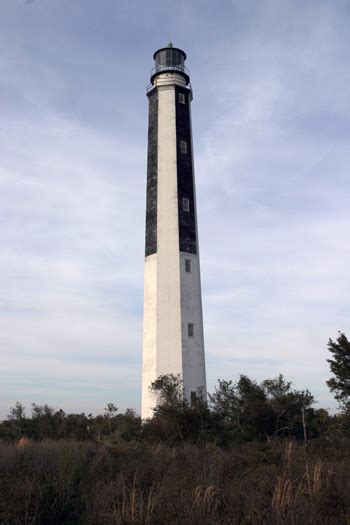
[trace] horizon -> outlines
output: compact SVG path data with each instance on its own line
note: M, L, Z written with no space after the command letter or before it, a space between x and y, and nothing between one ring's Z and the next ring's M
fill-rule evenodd
M145 94L155 51L167 44L170 32L174 45L186 51L193 89L192 116L208 392L212 392L218 378L237 380L241 373L259 382L282 373L298 390L309 389L320 407L336 411L338 404L324 382L330 377L327 343L341 332L349 336L350 213L348 203L350 184L348 68L350 7L343 0L335 5L324 0L313 6L292 1L224 0L219 9L208 0L194 5L154 1L147 6L140 2L105 1L103 9L91 0L48 2L44 0L4 0L0 9L1 72L0 105L3 114L0 145L1 223L0 384L0 419L4 419L15 402L45 404L71 412L102 412L108 401L116 404L121 412L130 407L140 414L142 339L144 242L146 199L147 122L148 106Z

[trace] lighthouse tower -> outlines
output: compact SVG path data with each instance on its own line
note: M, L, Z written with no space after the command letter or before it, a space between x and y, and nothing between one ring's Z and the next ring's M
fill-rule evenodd
M143 374L142 379L142 419L151 417L157 400L149 388L152 382L164 374L181 375L187 399L193 403L198 396L206 398L206 384L201 289L194 172L190 106L192 97L189 73L184 64L186 57L185 52L169 44L154 53L155 66L152 70L147 95L149 102L146 225L144 290Z

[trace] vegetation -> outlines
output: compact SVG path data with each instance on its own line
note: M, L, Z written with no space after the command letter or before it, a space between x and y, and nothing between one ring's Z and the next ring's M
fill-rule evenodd
M261 443L251 442L224 449L211 444L201 447L189 444L173 447L162 444L117 441L113 443L70 440L31 442L22 446L0 443L0 523L5 524L92 524L186 524L190 525L241 524L271 524L344 525L349 523L350 466L349 440L338 437L333 441L315 439L311 441L306 455L304 445L291 438Z
M350 410L350 343L345 334L340 332L336 342L329 338L328 348L332 355L332 359L327 359L334 377L328 380L327 383L331 391L335 393L335 398L338 400L341 407L346 410Z
M31 417L26 417L25 408L21 403L17 402L15 406L11 409L7 419L0 423L0 440L10 442L17 441L24 437L31 440L60 439L93 440L99 441L107 438L118 437L126 441L140 438L141 430L141 421L134 411L128 408L124 414L117 414L117 409L113 403L108 404L103 415L92 416L92 414L66 414L62 409L56 410L47 405L32 404Z
M153 383L152 388L158 402L153 418L144 422L130 409L121 415L113 403L108 404L103 415L69 414L46 405L32 404L30 417L20 402L11 408L6 420L0 422L0 524L102 524L265 524L288 525L309 524L350 525L350 476L349 343L344 334L340 334L336 342L329 341L331 371L334 377L327 382L341 406L341 413L334 415L314 407L314 398L308 390L298 391L282 375L259 383L242 374L238 381L220 380L206 404L199 396L190 403L186 399L181 379L172 375L162 376Z

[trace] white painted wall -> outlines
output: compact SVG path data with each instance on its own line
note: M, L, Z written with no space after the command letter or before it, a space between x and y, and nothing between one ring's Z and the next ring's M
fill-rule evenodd
M206 399L206 384L203 325L200 274L199 258L197 255L180 252L181 279L181 306L182 328L183 379L186 396L190 399L191 390L197 393L199 387ZM194 323L194 337L188 337L188 323ZM191 259L191 274L185 271L185 259Z
M172 373L176 375L182 373L181 330L180 274L179 249L178 210L177 183L176 121L175 116L175 87L171 86L158 87L158 195L157 250L158 264L157 277L158 281L157 288L157 375Z
M159 87L167 85L170 86L178 85L184 87L186 87L186 83L185 79L181 74L175 73L169 73L169 72L160 75L156 77L154 81L154 85Z
M157 326L157 254L152 254L145 258L144 279L144 313L143 336L143 358L142 381L142 403L141 412L144 419L152 416L152 411L149 409L154 405L154 401L149 390L149 386L157 377L156 365L157 361L157 346L156 342Z

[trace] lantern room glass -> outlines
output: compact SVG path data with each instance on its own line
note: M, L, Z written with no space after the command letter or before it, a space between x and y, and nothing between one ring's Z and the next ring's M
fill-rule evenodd
M160 68L169 67L173 67L182 69L184 66L184 53L177 49L170 48L168 49L163 49L157 52L155 56L155 63L156 69Z

